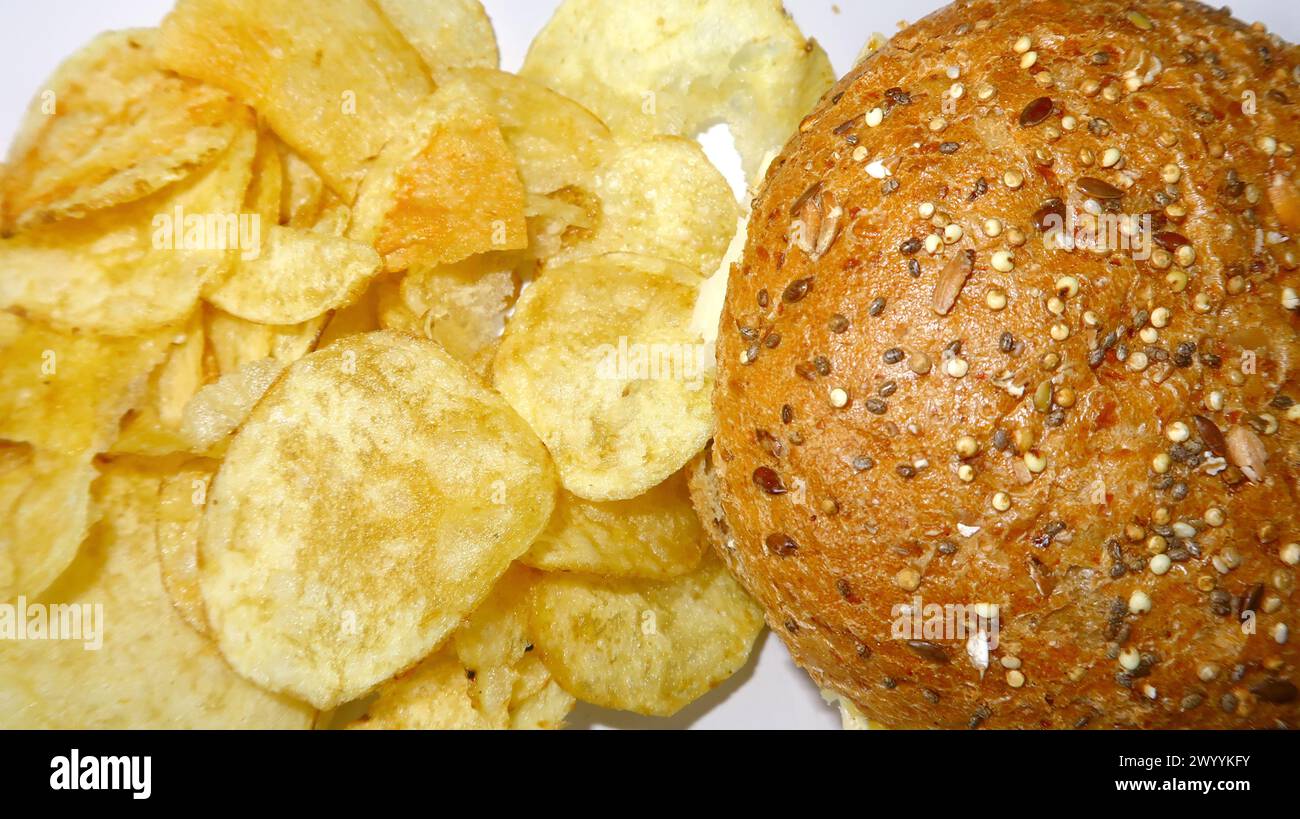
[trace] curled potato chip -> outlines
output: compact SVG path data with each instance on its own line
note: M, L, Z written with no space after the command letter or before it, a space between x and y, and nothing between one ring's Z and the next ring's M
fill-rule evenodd
M111 448L113 452L155 456L185 451L186 443L179 434L183 411L205 379L204 364L205 340L201 316L196 313L184 330L175 336L165 359L151 375L144 396L125 416L119 433Z
M355 206L348 236L378 249L390 271L399 271L418 264L431 265L453 263L478 253L521 249L527 246L524 193L513 157L492 114L481 106L475 96L457 85L441 88L412 118L411 126L384 148L363 184Z
M316 223L327 203L327 190L324 181L298 153L277 140L280 154L281 178L280 222L295 227L311 227Z
M245 421L256 404L288 365L285 361L270 357L249 362L198 390L191 401L185 407L178 434L192 453L207 453L217 447Z
M499 580L492 593L473 613L453 638L454 651L463 665L472 672L475 685L473 693L478 709L492 721L514 728L523 727L559 728L575 700L558 686L532 652L534 643L529 626L529 594L540 576L526 567L515 565Z
M556 461L566 490L593 501L633 498L667 479L704 446L713 429L709 396L714 373L709 351L689 328L696 293L694 272L671 263L629 254L609 254L549 270L521 296L494 361L494 381L498 389L540 436Z
M33 597L45 590L72 562L91 522L90 491L95 474L89 453L79 456L54 455L42 452L29 445L0 441L0 603L8 602L21 595Z
M244 211L258 215L260 219L260 230L265 230L271 226L281 224L283 203L285 196L283 145L273 133L263 128L259 132L257 145L252 167L251 181L246 194Z
M561 491L548 526L520 561L546 571L578 572L613 577L665 579L691 571L698 565L707 547L704 533L691 505L684 471L679 471L663 483L632 499L602 502L586 501L568 492Z
M659 137L615 144L607 149L604 162L590 184L601 205L600 222L591 235L549 263L558 264L569 258L613 252L629 252L671 260L696 270L702 278L714 273L734 234L739 211L733 193L721 173L711 163L696 142L677 137Z
M479 69L452 71L443 87L456 89L456 93L471 93L494 114L502 135L514 154L523 184L529 194L546 195L570 186L586 184L599 167L612 134L602 121L584 107L537 82L507 72Z
M297 360L315 349L327 319L323 315L294 325L273 325L256 323L230 314L210 306L204 312L206 337L216 362L219 374L223 375L235 372L249 363L270 357L287 364Z
M463 67L496 68L499 63L499 51L491 22L480 0L375 0L383 14L415 49L435 76L440 77L449 69Z
M285 142L302 155L341 197L350 202L370 160L404 126L406 117L433 89L432 79L419 56L369 0L335 0L324 6L291 0L180 0L161 26L158 57L167 68L225 89L258 111Z
M667 0L650 4L636 0L565 0L531 45L521 73L587 105L617 133L644 135L657 133L693 136L719 120L728 122L750 179L755 179L766 152L780 149L799 123L836 79L828 57L816 42L805 39L779 0Z
M272 691L290 692L324 709L354 699L436 649L543 528L554 504L555 476L545 451L521 419L435 344L395 333L379 332L345 338L293 364L262 399L230 444L212 490L200 550L201 587L212 632L233 668Z
M309 728L316 712L305 704L261 690L232 672L211 642L192 631L175 612L161 584L155 540L155 521L160 475L156 468L125 460L107 465L94 488L94 499L104 518L93 528L75 562L40 599L74 636L73 624L80 626L79 639L0 640L0 729Z
M134 202L94 212L81 219L44 225L0 242L0 309L22 309L27 315L59 327L126 336L181 322L195 309L203 285L226 274L248 217L239 213L249 182L257 135L250 120L244 124L227 151L214 164L176 184Z
M208 628L199 585L197 557L202 518L208 490L218 465L213 461L194 460L184 465L174 474L163 476L160 483L156 524L156 542L163 586L172 604L183 620L198 633L207 635Z
M409 673L403 674L382 686L375 702L352 727L406 729L560 728L575 700L557 685L533 651L533 642L528 630L528 594L538 574L518 564L509 570L456 634L453 643Z
M63 332L0 311L0 421L0 439L29 443L49 453L73 456L102 452L117 435L120 418L144 396L151 372L161 363L176 334L172 331L159 331L135 338L122 338Z
M546 574L534 591L530 622L543 660L561 686L581 700L606 707L650 715L669 716L715 687L743 666L763 625L762 611L713 556L690 574L668 581L611 580L579 575Z
M519 281L514 269L523 262L519 254L482 254L453 265L420 268L409 271L401 281L400 298L410 314L417 318L419 332L438 343L454 357L482 376L487 376L510 310L514 305L519 288Z
M464 667L450 650L443 650L414 668L382 686L376 700L362 716L347 726L351 729L392 730L410 729L431 730L485 730L506 728L504 724L495 724L477 709L471 691L473 684Z
M215 158L229 146L249 112L223 91L160 70L152 53L157 33L151 29L104 33L66 61L55 72L32 103L11 150L7 173L0 177L0 199L3 203L3 226L10 231L60 219L80 217L91 211L134 201L184 177Z
M368 281L379 272L381 260L372 248L358 242L309 230L273 225L266 235L264 244L256 255L239 259L230 275L205 293L205 298L220 309L244 319L265 324L288 325L305 322L351 302L363 291Z

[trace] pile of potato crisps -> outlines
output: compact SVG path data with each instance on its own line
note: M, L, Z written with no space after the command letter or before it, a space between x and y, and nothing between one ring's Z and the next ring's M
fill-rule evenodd
M66 60L35 97L0 178L0 717L3 727L188 727L555 728L580 701L643 714L671 715L742 667L763 624L760 612L711 553L687 495L685 469L711 438L712 330L696 318L702 283L724 279L742 208L692 136L720 121L730 126L751 181L834 79L824 53L800 34L777 0L567 0L537 38L519 75L501 72L492 25L477 0L181 0L158 29L106 33ZM102 607L102 647L59 638L59 619L78 607ZM3 618L47 613L44 636L5 637Z

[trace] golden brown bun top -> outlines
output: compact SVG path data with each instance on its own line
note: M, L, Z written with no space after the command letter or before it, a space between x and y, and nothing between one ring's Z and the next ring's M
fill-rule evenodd
M770 169L754 208L744 262L733 270L719 337L718 428L713 455L727 559L814 679L855 701L869 718L891 726L1000 727L1145 726L1243 727L1299 724L1296 574L1300 461L1300 322L1296 310L1300 168L1300 53L1264 30L1193 2L1042 1L957 3L904 30L829 93ZM892 638L897 605L999 605L999 642L984 667L978 644L947 634ZM1150 218L1151 251L1113 235L1109 249L1050 249L1053 217L1070 213L1079 239L1095 213ZM1255 611L1253 634L1238 619L1243 608Z

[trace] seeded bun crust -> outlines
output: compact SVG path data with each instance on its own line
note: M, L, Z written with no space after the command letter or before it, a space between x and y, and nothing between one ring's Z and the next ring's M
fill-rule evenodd
M997 728L1166 727L1229 728L1299 726L1296 575L1300 536L1300 318L1296 313L1300 222L1300 52L1272 35L1194 2L1002 1L951 5L896 35L828 93L771 167L756 199L744 259L732 271L719 334L715 445L691 476L696 502L730 567L765 608L769 622L818 684L856 703L866 717L889 727ZM998 605L997 648L948 635L894 638L895 605ZM1056 215L1150 215L1152 248L1049 249ZM1254 634L1242 630L1241 611L1254 611Z

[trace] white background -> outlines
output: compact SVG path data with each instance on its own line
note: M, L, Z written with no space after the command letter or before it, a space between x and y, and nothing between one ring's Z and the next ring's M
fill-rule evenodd
M0 93L0 142L7 146L32 95L60 61L93 36L106 29L156 25L172 5L172 0L0 0L0 54L4 58L5 74ZM672 719L648 719L580 705L570 722L576 727L697 728L830 728L839 726L838 714L823 703L813 684L794 666L778 640L770 634L747 666L728 682ZM945 4L934 0L786 0L786 5L806 34L815 37L826 49L840 75L848 70L872 31L892 36L901 20L912 21ZM532 38L547 20L558 0L483 0L496 27L504 70L518 70ZM1300 38L1300 3L1295 0L1233 0L1234 15L1248 22L1259 20L1292 43Z

